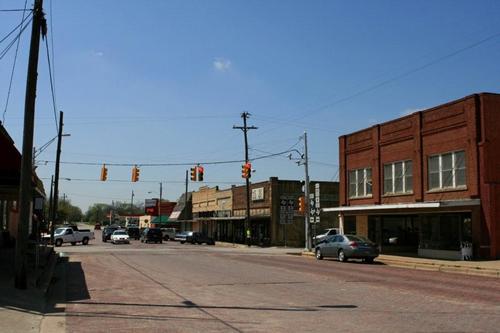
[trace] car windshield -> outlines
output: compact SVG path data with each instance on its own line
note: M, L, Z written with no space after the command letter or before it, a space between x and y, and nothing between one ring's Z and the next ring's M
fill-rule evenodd
M63 233L66 229L64 228L57 228L54 232L54 234L59 234Z
M122 230L118 230L114 232L113 235L126 235L128 234L124 231Z

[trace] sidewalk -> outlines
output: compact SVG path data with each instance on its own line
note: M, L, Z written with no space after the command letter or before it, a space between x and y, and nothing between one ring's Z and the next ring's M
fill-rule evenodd
M477 275L500 278L500 260L482 261L457 261L433 259L423 258L409 257L390 255L381 255L375 259L375 261L389 266L424 270L439 271L450 273L454 273L470 275ZM314 258L314 253L312 252L303 251L301 254L304 256L308 256Z
M41 323L44 315L46 302L46 294L52 278L52 272L58 259L50 247L40 256L39 269L35 272L33 268L28 269L28 287L25 291L14 288L14 249L0 249L0 320L3 328L8 328L8 332L39 332ZM35 263L28 260L28 267L32 267Z
M432 259L424 258L387 255L381 255L374 260L388 266L425 270L438 271L470 275L477 275L500 278L500 260L482 261L459 261ZM314 253L305 251L301 248L269 247L248 246L243 244L222 242L216 242L217 247L231 248L243 250L246 249L252 252L275 254L300 255L314 258Z

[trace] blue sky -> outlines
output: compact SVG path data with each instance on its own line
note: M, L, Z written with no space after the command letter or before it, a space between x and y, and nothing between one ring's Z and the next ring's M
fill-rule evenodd
M488 1L169 1L82 1L44 0L54 51L57 108L65 113L65 132L72 134L63 141L62 161L108 163L176 163L232 160L243 158L243 135L233 125L241 125L240 112L247 111L252 114L248 124L259 128L248 133L251 157L285 150L294 145L301 150L298 138L307 129L309 142L311 178L315 180L335 180L338 174L338 136L421 109L434 106L477 92L500 92L500 35L448 57L455 52L500 33L500 1ZM60 190L84 210L93 202L129 201L133 189L136 201L158 195L160 181L164 182L164 197L174 201L182 192L186 167L141 167L140 182L97 182L101 167L63 164L60 177L73 179L61 181ZM5 115L5 126L21 150L24 100L29 34L28 28L22 36L9 106ZM34 146L39 147L56 135L50 92L45 44L41 45ZM253 181L266 180L272 175L284 179L303 179L304 170L283 156L254 161ZM219 182L222 188L242 182L240 164L205 166L205 179L211 187ZM3 113L14 55L14 48L0 62L0 109ZM21 20L21 13L0 12L0 39ZM131 167L109 166L109 179L130 180ZM47 192L54 165L39 162L38 173L45 181ZM23 8L23 0L1 0L0 9ZM41 161L55 159L54 143L37 158ZM190 189L197 189L200 183L190 183Z

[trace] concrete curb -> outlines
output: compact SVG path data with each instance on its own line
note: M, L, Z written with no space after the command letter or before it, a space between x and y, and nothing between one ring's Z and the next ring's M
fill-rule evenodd
M215 244L216 247L233 248L248 248L248 246L244 244L234 243L222 242L216 241Z
M379 257L375 260L388 266L395 267L434 271L439 271L449 273L469 275L474 275L490 277L500 278L500 270L496 269L486 268L478 266L467 266L455 264L447 264L428 262L416 262L409 260L403 260L405 259L398 260ZM314 258L315 256L313 252L302 252L301 255L306 257L310 257Z

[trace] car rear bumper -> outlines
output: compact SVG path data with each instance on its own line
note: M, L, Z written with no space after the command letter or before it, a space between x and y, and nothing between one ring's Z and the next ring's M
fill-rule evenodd
M126 244L130 243L129 239L116 239L112 241L114 242L112 243L121 243Z

